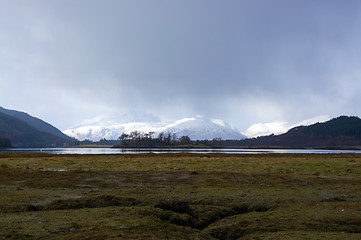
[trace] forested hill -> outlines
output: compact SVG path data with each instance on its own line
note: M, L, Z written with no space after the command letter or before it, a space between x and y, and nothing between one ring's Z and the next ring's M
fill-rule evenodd
M308 133L311 134L315 136L350 136L361 137L361 119L357 117L354 117L340 116L324 123L317 123L309 126L304 129L304 133Z
M5 141L10 140L12 147L57 147L66 145L71 143L73 140L67 140L51 133L39 131L39 130L31 126L25 122L12 116L6 114L0 111L0 137L5 144L1 144L6 148L8 144Z
M280 135L272 135L238 141L232 143L228 141L227 145L234 145L248 147L276 147L299 148L309 147L311 148L326 147L328 148L350 146L356 147L361 146L361 119L357 117L340 116L324 123L318 123L308 126L301 126L290 129L288 132Z

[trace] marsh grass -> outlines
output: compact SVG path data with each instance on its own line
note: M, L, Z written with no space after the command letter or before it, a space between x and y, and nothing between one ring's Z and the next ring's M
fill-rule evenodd
M356 154L270 154L248 155L216 154L184 154L86 155L56 155L40 153L17 154L0 154L0 239L200 239L361 239L361 156Z

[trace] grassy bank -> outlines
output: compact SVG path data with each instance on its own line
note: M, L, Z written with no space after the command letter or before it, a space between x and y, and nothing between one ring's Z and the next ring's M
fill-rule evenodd
M12 154L0 154L0 239L186 239L361 239L361 154L257 154L253 155L211 154L141 154L119 155L56 155L40 153L16 153Z

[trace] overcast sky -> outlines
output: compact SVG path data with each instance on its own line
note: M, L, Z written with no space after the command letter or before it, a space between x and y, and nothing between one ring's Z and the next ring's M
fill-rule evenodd
M320 115L335 117L341 115L361 115L361 0L229 0L46 0L0 0L0 106L24 111L41 118L63 130L74 126L87 119L110 113L131 116L130 120L150 120L158 118L162 121L170 121L197 115L222 119L244 131L253 123L286 122L291 124Z

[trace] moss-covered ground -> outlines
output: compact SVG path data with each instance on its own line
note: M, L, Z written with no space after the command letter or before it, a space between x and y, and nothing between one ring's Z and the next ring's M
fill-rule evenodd
M361 239L361 154L216 154L188 154L184 153L166 154L92 155L56 155L41 153L0 154L0 239Z

